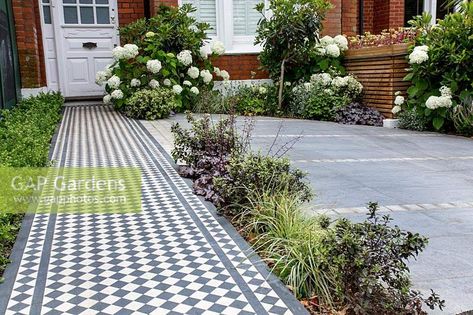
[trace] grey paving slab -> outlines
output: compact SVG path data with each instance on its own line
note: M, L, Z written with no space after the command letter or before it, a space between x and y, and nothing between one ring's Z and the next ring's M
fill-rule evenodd
M12 257L16 258L5 272L5 283L0 285L0 314L306 314L304 308L268 269L226 220L216 215L215 210L193 194L188 183L178 175L171 160L164 150L140 123L126 118L105 106L66 106L63 120L52 158L62 166L84 167L89 166L136 166L142 170L142 199L143 211L139 213L81 213L37 214L27 220L22 229Z
M254 148L266 152L273 142L275 135L279 133L278 146L302 134L300 139L288 154L294 165L308 172L308 176L317 195L314 201L314 213L326 213L333 216L345 216L357 220L364 218L364 207L368 201L378 201L386 212L394 216L394 222L403 228L428 236L430 240L428 247L418 260L410 263L415 287L427 293L431 287L447 301L447 308L442 314L454 314L473 309L473 139L441 134L362 126L349 126L326 122L256 117L252 143ZM184 115L176 115L164 123L168 125L176 121L186 126ZM160 134L163 139L172 139L170 132Z

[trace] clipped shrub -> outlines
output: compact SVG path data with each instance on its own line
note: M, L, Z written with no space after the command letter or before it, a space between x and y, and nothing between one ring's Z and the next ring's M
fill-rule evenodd
M0 165L4 166L19 167L40 167L46 165L48 160L49 144L53 133L61 117L60 112L64 99L59 93L41 93L40 95L22 100L19 105L9 110L1 111L0 130Z
M24 99L15 107L11 109L1 111L0 128L0 166L5 167L42 167L48 165L48 159L50 142L56 128L61 118L60 112L64 101L63 97L58 93L42 93L37 96ZM7 212L9 213L0 213L0 275L2 274L6 266L10 261L8 258L13 246L24 214Z
M300 170L292 168L288 159L265 156L260 153L250 153L243 155L233 154L227 166L227 174L214 179L215 188L222 199L220 203L222 213L232 216L237 215L241 212L242 207L248 205L251 194L260 194L264 193L275 194L279 192L287 190L289 194L296 194L300 197L302 201L309 201L313 196L310 184L305 180L306 174Z
M397 114L399 121L399 128L417 131L423 131L428 130L429 126L429 120L421 113L422 109L415 108L411 108L403 111Z
M382 126L384 117L377 110L356 102L357 103L352 103L345 107L343 107L337 110L335 116L335 121L339 123L351 125L361 125L378 126Z
M378 211L378 204L370 203L368 207L368 217L364 222L354 223L346 219L338 219L333 227L333 233L328 234L326 245L328 249L329 264L336 267L339 271L338 276L339 290L346 313L359 314L427 314L421 309L424 302L432 309L444 306L444 302L434 293L425 300L419 292L412 290L409 272L407 263L409 259L416 258L418 254L424 250L428 242L427 238L423 237L418 234L402 230L397 226L390 226L391 219L389 215L379 216Z
M168 117L171 111L176 105L174 95L169 89L161 88L151 90L141 90L134 92L130 98L126 102L123 111L128 117L139 119L154 120Z

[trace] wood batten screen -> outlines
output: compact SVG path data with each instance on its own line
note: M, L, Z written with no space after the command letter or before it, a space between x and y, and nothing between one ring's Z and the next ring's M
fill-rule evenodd
M409 44L398 44L394 45L377 47L370 47L347 51L345 58L345 66L348 72L352 74L362 83L364 88L363 95L363 103L378 110L387 118L393 118L392 110L396 91L401 91L404 96L411 82L404 82L403 79L407 73L408 63L406 58Z

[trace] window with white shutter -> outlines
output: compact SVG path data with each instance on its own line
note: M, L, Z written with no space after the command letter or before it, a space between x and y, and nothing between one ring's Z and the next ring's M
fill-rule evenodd
M193 5L197 10L197 11L193 13L194 17L200 22L204 22L210 24L211 29L206 33L212 37L217 35L217 19L216 0L181 0L181 4L186 4L188 3Z
M263 2L262 0L233 0L233 14L234 36L254 36L256 32L257 24L260 18L260 13L255 10L256 5Z
M263 2L267 4L268 0L179 0L179 4L191 4L198 10L193 14L199 22L208 22L213 29L208 31L208 36L212 39L219 40L224 43L227 53L235 53L256 52L260 51L260 47L254 45L254 40L256 33L257 24L260 18L260 13L255 10L256 5Z

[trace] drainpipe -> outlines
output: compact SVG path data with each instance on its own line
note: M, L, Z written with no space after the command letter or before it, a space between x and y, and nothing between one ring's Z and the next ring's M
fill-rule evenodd
M358 0L359 6L359 34L362 35L363 35L364 31L364 0Z
M144 2L144 12L145 18L149 19L151 16L151 7L150 0L143 0ZM154 15L154 12L153 13Z

